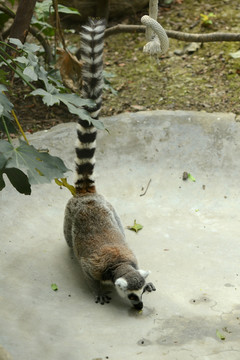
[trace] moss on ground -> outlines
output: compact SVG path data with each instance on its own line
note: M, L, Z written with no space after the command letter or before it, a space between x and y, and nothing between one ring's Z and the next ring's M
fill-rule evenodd
M183 50L189 43L171 39L168 53L160 58L159 64L152 58L142 52L145 41L144 34L119 34L106 39L105 56L105 70L116 75L111 80L112 86L118 91L118 95L113 95L110 91L104 94L103 115L111 115L126 111L130 111L162 109L203 110L210 112L217 111L240 113L240 94L239 90L240 78L240 59L233 59L230 54L240 50L240 44L236 42L226 42L204 43L197 51L190 54L183 52L180 56L175 54L175 50ZM240 33L240 7L239 0L210 0L207 4L203 1L184 0L181 4L176 3L168 10L160 8L158 21L167 29L177 30L192 33L204 33L216 31ZM199 15L212 13L216 16L212 18L213 24L209 27L203 27Z

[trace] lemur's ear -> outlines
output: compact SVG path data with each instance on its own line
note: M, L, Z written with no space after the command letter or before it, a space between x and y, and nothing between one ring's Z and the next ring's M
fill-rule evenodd
M139 269L138 271L143 278L147 278L147 277L150 273L150 271L147 271Z
M128 284L126 280L123 278L122 277L118 278L115 282L115 286L119 287L120 289L124 291L127 290Z

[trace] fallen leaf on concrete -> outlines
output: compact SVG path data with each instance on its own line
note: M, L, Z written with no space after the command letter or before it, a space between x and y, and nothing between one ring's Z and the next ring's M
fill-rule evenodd
M51 284L51 287L53 291L57 291L58 290L58 286L55 284Z
M138 224L137 225L136 220L134 220L134 225L132 226L127 226L127 229L131 230L136 232L136 233L144 227L140 224Z
M191 181L196 182L196 179L189 173L188 172L188 177Z
M221 340L225 340L225 336L222 334L221 334L219 330L216 330L216 334L219 339Z

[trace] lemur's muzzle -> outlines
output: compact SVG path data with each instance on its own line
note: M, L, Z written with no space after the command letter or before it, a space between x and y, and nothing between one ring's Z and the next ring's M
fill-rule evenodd
M138 302L140 303L134 304L133 305L135 309L140 311L141 309L142 311L143 306L143 302Z

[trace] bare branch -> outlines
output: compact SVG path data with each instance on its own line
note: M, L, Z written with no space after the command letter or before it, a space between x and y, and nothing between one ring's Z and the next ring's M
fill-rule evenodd
M171 38L183 41L190 42L204 42L235 41L240 41L240 33L227 33L219 32L204 34L192 34L170 30L165 30L169 38ZM119 33L144 33L147 27L140 25L124 25L120 24L113 27L109 28L105 31L105 38L109 37L109 36L118 34Z

